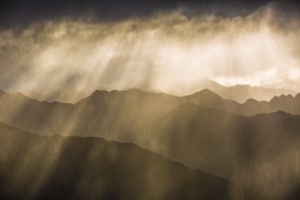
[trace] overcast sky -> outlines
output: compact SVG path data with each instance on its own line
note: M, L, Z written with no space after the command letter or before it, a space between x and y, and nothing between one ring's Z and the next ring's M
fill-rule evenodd
M96 89L116 89L141 88L169 92L180 95L188 94L202 88L201 83L208 78L225 85L246 84L265 87L284 88L300 91L300 49L299 3L295 1L247 1L227 0L223 1L211 0L194 1L190 0L136 0L94 1L90 0L60 1L53 0L39 1L21 1L12 0L1 2L0 9L0 88L9 91L17 91L44 99L56 99L66 101L76 101Z

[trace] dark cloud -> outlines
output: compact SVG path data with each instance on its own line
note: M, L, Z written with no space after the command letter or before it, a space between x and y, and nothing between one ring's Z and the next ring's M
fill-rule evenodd
M244 15L254 10L271 2L270 0L246 0L242 1L236 0L168 0L103 0L99 1L95 0L67 0L63 1L55 0L2 0L0 6L0 26L2 27L21 26L46 20L52 20L64 17L79 18L83 17L106 21L127 19L131 17L142 17L150 15L157 12L167 11L180 8L188 15L213 13L214 14L225 16L229 16ZM289 8L287 5L283 10Z

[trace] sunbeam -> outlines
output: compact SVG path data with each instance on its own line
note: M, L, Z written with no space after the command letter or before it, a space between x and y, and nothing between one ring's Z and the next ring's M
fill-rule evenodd
M152 91L160 91L180 95L189 94L206 87L200 84L205 79L211 79L228 86L239 84L248 84L254 86L299 90L300 86L296 82L299 75L299 56L297 52L298 45L291 45L291 41L296 43L298 39L297 34L289 34L290 30L300 32L298 27L283 28L274 20L277 16L270 6L244 17L225 18L214 16L205 16L188 18L178 11L165 14L158 14L145 19L133 19L123 22L109 23L102 22L96 23L83 20L72 21L68 19L33 25L16 34L13 30L0 33L2 66L16 66L9 70L5 69L6 73L13 74L16 79L10 80L5 79L5 73L1 84L3 89L22 92L41 99L56 100L75 102L99 88L124 90L130 88L139 88Z

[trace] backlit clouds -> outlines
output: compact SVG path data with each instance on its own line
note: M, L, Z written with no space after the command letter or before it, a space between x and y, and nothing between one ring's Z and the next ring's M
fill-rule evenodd
M109 89L125 89L135 87L174 93L180 95L186 94L202 89L201 82L207 78L215 80L226 85L247 84L269 87L284 87L289 89L300 90L300 84L298 80L300 76L299 48L297 44L299 32L298 22L289 22L283 26L282 20L269 6L244 17L223 18L210 15L188 18L179 11L157 14L147 18L134 18L120 22L101 22L67 19L32 25L20 31L8 30L0 32L0 56L1 60L0 69L1 73L0 87L4 89L19 91L41 98L69 101L76 101L96 89L103 87Z

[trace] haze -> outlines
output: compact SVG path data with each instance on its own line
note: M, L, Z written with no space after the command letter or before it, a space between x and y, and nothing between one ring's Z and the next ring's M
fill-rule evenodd
M104 88L108 90L116 89L121 90L132 88L163 92L178 95L185 95L203 89L202 81L210 79L227 86L245 84L270 88L282 88L300 91L300 84L296 82L300 77L300 50L298 45L300 29L297 21L288 21L274 10L271 3L247 15L228 18L212 15L189 16L187 10L182 8L173 11L156 13L148 17L138 18L131 17L127 20L113 22L95 21L90 18L76 19L67 18L54 20L49 20L45 23L35 23L23 29L5 29L0 32L0 43L1 75L0 88L8 91L21 92L40 99L47 99L74 102L86 96L94 90Z

